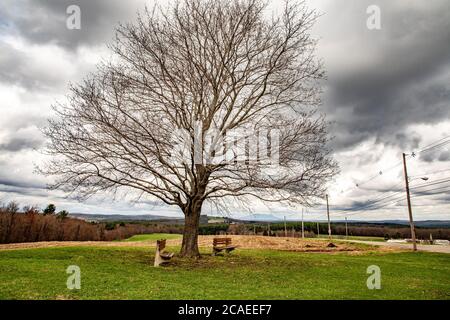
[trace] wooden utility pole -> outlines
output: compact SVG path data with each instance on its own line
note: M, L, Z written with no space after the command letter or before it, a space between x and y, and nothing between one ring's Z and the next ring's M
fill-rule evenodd
M328 225L328 232L329 238L331 241L331 228L330 221L329 208L328 197L328 193L326 196L327 207L327 211Z
M285 237L287 237L287 229L286 220L286 216L284 216L284 225Z
M346 234L346 238L348 238L348 228L347 221L347 217L345 217L345 224Z
M319 221L318 223L317 221L317 235L319 238L320 234Z
M302 207L302 239L304 239L304 210Z
M416 239L415 232L415 228L412 213L409 184L408 177L406 162L406 155L407 154L403 153L403 163L404 171L405 183L406 189L407 201L409 216L409 220L410 224L411 234L413 245L413 251L417 251Z

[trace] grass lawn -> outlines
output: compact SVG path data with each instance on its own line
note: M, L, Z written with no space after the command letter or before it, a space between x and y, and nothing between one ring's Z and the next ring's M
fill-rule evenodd
M161 268L152 267L154 251L142 248L70 247L64 248L54 248L0 251L0 299L450 299L450 255L418 252L390 253L367 252L358 254L340 253L331 254L239 249L228 256L213 257L205 254L200 260L192 262L175 257L171 265ZM78 265L81 269L81 290L67 290L66 285L68 265ZM367 277L366 268L374 264L381 268L381 290L368 290L366 284Z
M173 234L159 233L156 233L152 234L145 234L135 235L127 239L121 241L145 241L152 240L154 241L162 239L179 239L183 238L181 234Z

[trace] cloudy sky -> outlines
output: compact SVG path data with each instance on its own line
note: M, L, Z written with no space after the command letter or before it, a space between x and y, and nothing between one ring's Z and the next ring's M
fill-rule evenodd
M333 219L342 219L346 214L353 219L408 219L404 200L401 159L402 152L417 154L407 158L413 194L414 215L417 220L434 219L450 219L450 184L445 178L450 179L450 142L450 108L450 6L448 0L385 0L310 0L309 5L323 14L312 32L319 39L318 55L324 62L328 79L324 83L323 110L331 122L330 133L335 137L331 146L342 171L330 187L330 202ZM0 4L0 202L15 200L22 204L36 204L42 207L51 202L72 212L97 213L144 213L181 215L177 209L152 203L151 199L131 203L123 198L112 202L107 194L81 203L65 198L63 193L46 190L47 179L33 172L43 158L39 151L45 141L38 130L51 115L51 105L64 99L69 81L77 82L94 70L97 62L110 55L106 45L112 41L115 24L132 20L136 12L151 2L142 0L2 0ZM252 206L254 213L270 213L278 217L298 218L302 208L288 209L277 206L269 208L257 204ZM81 10L81 30L66 29L67 9L70 5L78 5ZM366 22L374 11L366 12L371 4L380 7L380 29L369 29ZM308 219L325 219L325 212L323 206L308 209ZM250 214L243 210L234 210L232 214L236 217ZM213 210L206 204L205 212L215 214ZM427 182L419 179L426 176Z

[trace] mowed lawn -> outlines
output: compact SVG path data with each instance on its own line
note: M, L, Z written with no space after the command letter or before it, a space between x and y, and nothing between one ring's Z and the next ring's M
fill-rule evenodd
M154 250L135 247L60 247L53 248L0 251L0 299L450 299L450 255L418 252L384 253L367 252L361 253L304 253L268 250L239 249L228 256L212 257L206 247L201 259L194 261L175 258L169 266L158 268L153 267ZM81 267L81 290L69 290L66 286L67 276L66 269L70 264ZM381 269L381 290L369 290L366 285L367 275L366 270L369 265L378 265ZM175 251L180 248L168 248Z

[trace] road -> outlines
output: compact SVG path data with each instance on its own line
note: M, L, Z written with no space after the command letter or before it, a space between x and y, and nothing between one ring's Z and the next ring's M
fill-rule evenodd
M401 249L412 250L412 244L394 243L378 241L374 241L354 240L345 240L339 239L339 241L346 241L356 243L368 244L369 245L384 246ZM417 247L418 251L434 252L441 253L446 253L450 254L450 246L448 245L422 245L418 244Z

